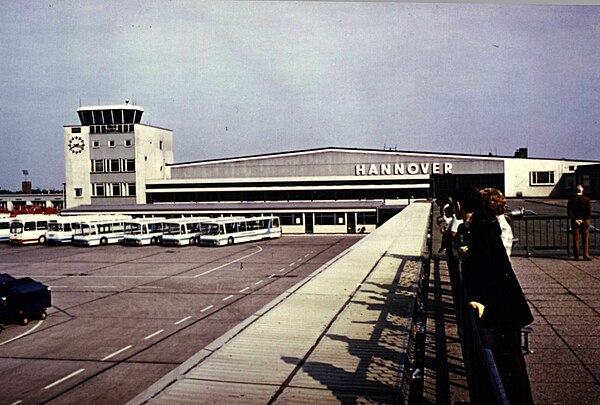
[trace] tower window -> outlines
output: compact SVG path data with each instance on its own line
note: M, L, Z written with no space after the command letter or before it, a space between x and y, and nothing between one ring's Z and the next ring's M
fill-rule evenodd
M82 188L74 188L74 193L75 197L81 197L83 196L83 192Z
M108 143L108 147L115 147L115 141L113 140L109 140Z
M132 146L132 142L131 139L125 139L124 142L124 146L126 147L130 147Z

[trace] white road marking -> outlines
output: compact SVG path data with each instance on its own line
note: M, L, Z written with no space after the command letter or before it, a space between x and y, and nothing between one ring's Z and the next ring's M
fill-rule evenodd
M204 312L214 307L214 305L210 305L206 307L199 312Z
M234 297L234 295L230 295L222 299L222 301L225 301L230 299Z
M268 276L269 279L275 277L275 274L270 274L272 275Z
M14 402L10 405L19 405L23 403L23 400L19 400Z
M281 272L282 272L286 270L286 268L283 268L278 271Z
M255 283L255 285L259 285L259 284L263 283L263 280L259 280L259 281Z
M310 256L310 254L306 254L305 256L304 254L304 258L308 258L306 257Z
M27 335L31 333L39 327L44 321L42 321L40 320L36 325L27 331L4 342L0 343L0 346L7 344L18 339Z
M191 317L192 316L188 316L184 318L179 320L180 321L175 322L174 325L178 325L190 319Z
M73 377L79 374L85 370L86 369L82 368L78 370L50 384L44 387L45 390L49 389Z
M151 338L156 336L161 333L164 332L164 329L161 329L157 331L145 337L144 336L144 340L146 340L151 339Z
M165 287L159 286L138 286L135 288L148 289L162 289Z
M128 350L134 346L131 345L129 345L125 347L111 354L110 354L102 359L101 360L101 361L105 361L127 350Z
M89 286L84 286L81 288L115 288L115 286L109 285L93 285Z
M250 289L250 287L246 287L241 290L238 291L241 293L242 293Z
M212 269L199 274L191 277L193 278L197 278L201 276L205 275L218 270L222 268L226 267L232 264L240 261L244 259L252 256L263 251L263 250L260 246L256 246L259 250L257 251L229 262Z
M289 267L291 267L295 265L296 263L297 262L293 262L289 264Z

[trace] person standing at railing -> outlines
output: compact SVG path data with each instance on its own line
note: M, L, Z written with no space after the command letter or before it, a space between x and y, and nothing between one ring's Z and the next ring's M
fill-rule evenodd
M497 218L501 231L501 238L508 257L510 258L512 250L513 240L514 236L513 235L512 229L506 218L505 213L506 199L500 190L493 188L485 188L480 190L483 200L483 207Z
M579 260L581 237L583 240L583 260L589 261L592 260L589 254L589 242L590 220L592 211L592 207L590 198L584 195L584 187L581 185L577 185L577 194L570 198L567 205L567 214L571 222L571 226L574 250L574 260Z
M534 320L520 285L515 275L501 238L501 230L496 216L484 207L482 195L477 189L471 187L458 190L454 200L457 217L464 220L464 225L461 231L464 237L464 246L460 248L461 254L461 272L467 303L476 310L487 335L490 339L490 344L499 373L510 403L515 404L533 404L529 380L521 347L521 328L529 324Z

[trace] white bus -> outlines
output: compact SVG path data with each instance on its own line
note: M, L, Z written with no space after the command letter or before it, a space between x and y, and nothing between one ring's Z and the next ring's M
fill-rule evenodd
M1 218L0 219L0 242L8 242L10 237L10 222L11 222L13 218L9 217L3 217Z
M143 218L133 219L125 223L125 228L123 244L144 245L150 244L153 245L160 243L163 235L164 223L167 219L163 217L151 217L147 218Z
M175 218L164 221L163 230L162 245L175 245L177 246L190 245L198 243L201 231L201 224L211 219L208 217L188 217L186 218Z
M81 222L88 221L98 218L107 217L107 215L103 216L83 215L81 216L59 216L49 222L48 230L46 232L46 242L55 244L72 243L74 235L77 229L79 229Z
M41 243L45 243L46 239L45 234L48 228L49 221L53 220L58 216L54 215L34 214L26 214L11 218L10 226L10 236L9 241L13 244Z
M201 237L201 244L206 245L219 246L270 238L279 238L282 234L279 218L275 216L260 216L262 217L239 218L221 218L202 224L206 229Z
M82 221L73 238L73 243L77 245L91 246L98 245L106 245L110 243L118 243L122 241L124 237L124 228L125 222L129 221L133 218L128 215L108 215L88 220Z

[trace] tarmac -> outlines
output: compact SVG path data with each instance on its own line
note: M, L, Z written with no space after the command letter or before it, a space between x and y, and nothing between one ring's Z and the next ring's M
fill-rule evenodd
M430 204L413 203L370 235L316 271L304 281L286 292L239 325L212 343L132 400L129 404L360 404L393 404L405 402L402 392L402 377L406 362L414 300L427 239ZM588 262L562 259L512 257L512 262L535 317L526 358L535 404L598 404L600 396L600 257ZM423 404L448 404L469 403L468 389L457 330L446 263L440 255L433 255L430 268L428 319L426 325L425 369L423 375Z

